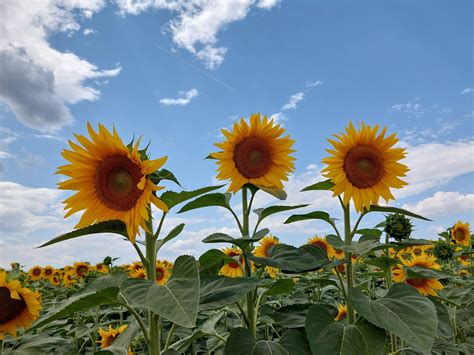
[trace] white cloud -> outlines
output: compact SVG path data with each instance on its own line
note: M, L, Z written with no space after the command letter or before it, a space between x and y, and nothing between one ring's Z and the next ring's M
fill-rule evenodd
M90 28L85 28L83 32L84 36L87 36L95 33L95 31L94 30Z
M474 88L466 88L462 90L460 94L462 95L467 94L474 92Z
M0 100L5 101L16 115L19 120L30 127L41 130L56 130L71 122L72 118L65 104L72 104L85 100L95 100L99 98L101 92L87 84L87 80L104 77L112 77L119 74L120 68L109 70L100 70L94 65L70 52L61 52L51 46L48 40L51 35L58 32L73 33L81 28L76 19L82 17L88 18L102 9L105 4L105 0L69 0L29 1L3 0L0 15L0 22L2 26L2 35L0 39L0 49L3 53L2 69L5 65L9 69L0 71L0 77L4 82L7 74L12 81L12 74L19 75L17 85L9 85L0 92ZM33 74L33 78L29 79L20 73L19 69L24 68L26 64L30 67L28 72ZM35 111L41 104L45 107L35 116L29 119L27 114ZM23 91L21 96L16 91L21 85L25 86L27 91ZM31 88L26 87L27 83L33 84ZM40 87L38 97L34 96ZM39 122L44 123L44 129Z
M287 118L283 113L279 112L275 113L270 116L270 119L273 119L275 123L283 124L281 123L287 120Z
M409 119L410 118L415 117L413 118L418 118L422 116L425 112L426 111L425 107L421 104L417 103L413 103L409 102L410 103L402 104L397 104L392 106L389 110L389 112L400 112L408 114Z
M216 68L223 62L226 51L227 53L227 48L221 47L214 47L207 45L196 53L197 58L203 62L207 68L212 70Z
M160 99L160 103L163 105L175 105L184 106L190 103L192 99L198 96L198 90L194 88L190 90L185 92L181 90L178 94L178 98L164 98Z
M305 85L307 87L313 87L318 86L323 84L323 82L321 81L307 81Z
M268 10L275 6L279 4L280 0L260 0L257 4L256 6L259 8L260 8Z
M448 192L438 191L432 196L413 204L405 204L402 208L424 216L428 218L436 216L440 216L448 214L454 215L465 212L470 212L474 211L474 194L462 194L458 192Z
M394 195L399 198L415 195L447 183L457 177L465 174L474 172L474 140L468 141L461 141L449 143L429 143L416 146L405 145L408 153L406 159L401 161L411 169L408 173L405 180L410 184L406 187L400 190L394 189Z
M304 93L302 92L298 92L298 93L291 95L290 98L289 102L282 106L281 110L286 111L284 110L296 109L298 102L299 102L304 99Z

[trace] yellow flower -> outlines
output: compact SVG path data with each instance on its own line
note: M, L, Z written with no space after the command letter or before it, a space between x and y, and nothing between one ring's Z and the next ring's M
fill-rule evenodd
M119 220L125 223L130 240L134 242L140 226L147 231L146 222L149 218L148 204L151 202L164 211L168 211L168 207L152 193L162 188L153 184L148 176L161 167L167 161L166 157L155 160L143 160L138 150L140 138L131 151L122 141L115 130L112 135L103 125L99 124L99 133L95 132L90 124L87 125L91 140L81 135L75 135L81 146L69 140L72 150L64 150L61 155L70 162L70 164L59 167L57 173L66 175L71 178L59 184L60 189L78 191L73 195L65 200L65 209L69 210L64 217L68 217L76 212L85 210L76 228L83 228L98 222L113 220Z
M344 250L340 249L333 248L333 254L336 259L344 259L345 255L345 254Z
M81 278L87 275L91 269L91 267L88 263L84 262L75 262L74 265L74 271L77 278Z
M459 220L454 226L451 230L451 234L452 240L456 243L461 244L466 246L470 246L471 242L469 223L463 223Z
M165 263L157 259L156 264L156 283L160 285L164 285L168 280L170 278L171 272L171 268L169 264L169 262L165 264Z
M389 188L400 188L408 184L398 177L404 177L409 169L398 161L405 157L405 148L392 148L398 141L395 134L385 137L386 127L377 136L378 126L372 127L363 123L356 131L351 121L345 132L335 136L339 141L328 139L335 149L325 149L333 155L321 161L328 165L322 171L324 176L331 179L334 184L332 189L334 197L344 193L343 202L346 206L352 198L356 211L361 212L364 207L368 209L371 204L377 205L381 195L387 202L394 198Z
M428 255L428 253L427 252L435 246L431 245L419 245L417 246L408 247L404 249L403 249L402 253L410 253L417 256L424 255Z
M396 266L392 268L393 281L398 282L404 282L416 288L418 292L424 295L430 295L435 296L437 295L436 291L445 288L437 279L431 278L418 278L408 279L406 273L400 266ZM436 270L440 270L441 266L437 264L434 256L430 255L421 255L417 256L412 254L411 258L406 259L401 256L399 257L401 261L404 265L408 267L419 266Z
M108 273L109 271L106 265L102 263L98 263L97 265L96 263L95 270L101 273Z
M65 287L70 287L74 284L75 284L77 280L76 276L76 272L74 270L70 270L65 273L63 277L63 282Z
M42 270L42 277L45 279L50 279L53 275L55 271L55 269L51 266L45 266Z
M253 254L254 255L258 257L268 257L270 256L270 252L273 248L276 245L280 243L280 241L275 237L271 235L268 235L260 240L258 243L259 245L254 249Z
M334 248L327 242L325 237L323 238L319 237L315 235L314 237L310 238L309 239L307 244L320 247L321 248L326 252L328 257L332 257L335 256Z
M270 278L275 279L278 277L278 274L280 270L277 268L268 266L264 268L266 272Z
M59 286L61 282L61 281L59 277L60 276L54 275L49 279L49 280L51 284L51 285L55 286Z
M127 327L127 325L123 325L114 330L110 324L108 330L102 329L104 328L99 328L99 335L101 336L101 340L97 342L100 343L102 349L105 349L109 347L115 340L118 336L120 334L124 332ZM129 348L128 351L128 355L132 354L131 350Z
M233 248L225 248L222 250L226 255L235 259L235 257L239 256L239 261L232 262L228 263L221 267L219 274L225 276L234 278L239 277L243 277L244 275L243 268L244 270L245 264L244 259L241 255L240 249L231 247Z
M40 266L36 265L30 269L28 273L32 281L36 281L42 279L42 269Z
M347 314L347 306L345 305L339 304L337 305L338 309L338 313L336 317L335 316L335 321L338 321L344 318L346 318Z
M146 279L147 277L145 269L141 268L143 269L138 269L134 271L129 272L129 276L132 278L137 278Z
M17 329L29 327L39 316L41 308L40 295L37 291L31 291L27 288L22 288L18 280L12 281L7 281L5 272L0 272L0 339L4 339L5 334L9 334L16 337Z
M259 113L251 115L249 125L242 117L239 123L235 122L232 132L222 128L222 132L226 138L225 142L214 144L223 151L210 154L213 158L218 159L218 170L217 180L232 180L227 191L236 192L246 184L252 184L259 187L283 189L282 181L288 181L287 177L294 169L294 157L289 155L295 151L291 149L294 142L287 136L282 136L285 132L284 128L270 120L265 115L262 120Z

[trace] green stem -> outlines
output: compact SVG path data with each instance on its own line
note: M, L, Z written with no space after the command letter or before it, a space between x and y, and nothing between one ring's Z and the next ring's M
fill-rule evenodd
M137 321L143 333L146 342L149 347L150 345L150 339L147 328L146 327L141 317L136 311L134 308L129 305L128 304L124 298L123 297L123 302L120 302L120 304L131 312L131 313Z
M346 245L351 246L352 244L352 236L350 222L350 203L348 203L346 207L341 201L343 207L344 213L344 235L345 239L344 240ZM346 278L347 282L346 287L347 293L353 285L352 270L352 262L351 253L346 251L345 256L346 260L348 260L346 270ZM346 294L346 299L348 318L350 324L353 324L355 320L355 314L353 309L348 299Z
M246 314L244 310L240 304L239 302L236 302L237 307L238 307L240 312L245 326L247 327L249 326L249 322Z
M168 334L165 345L164 350L164 351L168 350L168 349L171 344L172 337L174 333L176 327L176 323L173 323L171 328Z
M391 268L389 268L389 269L387 272L387 288L390 289L392 285L392 277ZM390 247L387 247L386 251L386 255L389 259L390 257ZM388 244L389 244L389 235L386 233L385 243Z
M135 249L141 261L144 266L144 267L146 271L148 267L147 264L148 263L146 258L145 256L137 244L138 243L132 243L132 245Z
M148 350L150 350L150 355L160 355L161 353L161 331L160 327L159 316L153 313L152 312L150 319L151 322L150 327L150 337L152 348Z

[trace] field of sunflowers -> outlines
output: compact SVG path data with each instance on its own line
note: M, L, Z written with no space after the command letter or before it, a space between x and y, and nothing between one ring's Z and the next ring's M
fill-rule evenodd
M28 270L14 261L9 269L0 269L0 354L227 354L231 355L264 354L368 355L387 354L474 354L474 296L472 236L468 222L456 221L443 232L429 239L411 239L413 227L423 216L387 204L394 199L391 190L407 186L403 179L409 168L402 163L407 151L397 146L398 138L383 128L349 122L345 130L328 140L327 158L323 159L325 181L316 181L302 190L330 194L340 202L340 215L332 215L320 210L300 214L298 210L312 204L285 205L284 183L294 169L295 152L292 148L294 142L279 125L257 113L246 120L242 119L229 130L223 129L224 141L216 144L219 150L207 156L217 163L217 178L227 184L182 191L176 177L163 167L167 158L152 159L140 145L140 139L125 145L117 132L100 125L97 131L88 123L89 137L78 135L61 154L68 161L56 171L67 178L58 187L73 192L65 201L65 218L80 212L81 218L74 230L52 239L41 247L96 233L116 233L130 242L130 253L136 253L136 261L122 266L111 255L95 266L84 260L58 268L39 264ZM222 208L234 219L240 235L217 233L201 238L210 248L199 257L182 255L172 262L159 257L161 247L184 231L184 224L175 226L165 235L162 231L170 213L181 213L208 207ZM289 211L293 214L280 223L291 224L309 220L326 222L333 232L323 236L316 231L305 245L285 245L265 226L267 217ZM269 194L276 202L263 208L254 204L256 194ZM163 190L160 184L164 179L176 183L177 191ZM368 227L363 222L367 214L378 217L378 224ZM250 214L256 214L256 223L251 223ZM212 244L227 245L223 248L212 248ZM156 208L159 218L151 218ZM236 201L241 209L235 210Z

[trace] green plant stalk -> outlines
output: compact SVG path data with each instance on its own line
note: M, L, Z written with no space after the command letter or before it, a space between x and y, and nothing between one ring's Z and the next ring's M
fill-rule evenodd
M176 327L176 323L173 323L171 328L169 332L166 340L165 345L163 350L165 351L168 350L169 346L171 345L171 341L173 337L174 332Z
M344 238L345 244L349 246L352 245L352 236L350 222L350 202L345 207L343 203L342 204L344 212ZM352 262L351 253L345 251L345 257L348 261L346 269L346 277L347 283L346 287L347 291L353 286L352 269ZM355 315L354 310L350 304L346 296L346 300L348 319L350 324L353 324L355 321Z

